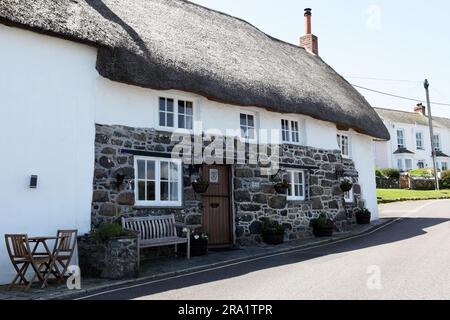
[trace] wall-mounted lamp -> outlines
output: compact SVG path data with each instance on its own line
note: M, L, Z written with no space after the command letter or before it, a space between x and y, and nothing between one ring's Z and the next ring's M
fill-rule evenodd
M29 187L35 189L37 188L38 176L36 175L31 175L30 179L30 183Z

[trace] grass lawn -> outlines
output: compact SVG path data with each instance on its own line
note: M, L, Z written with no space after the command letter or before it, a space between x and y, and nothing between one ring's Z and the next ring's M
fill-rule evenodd
M440 192L432 191L408 190L398 189L377 189L377 197L383 200L390 200L402 198L418 198L425 199L441 197L446 197L444 196L450 197L450 190L446 189L447 190L441 190Z

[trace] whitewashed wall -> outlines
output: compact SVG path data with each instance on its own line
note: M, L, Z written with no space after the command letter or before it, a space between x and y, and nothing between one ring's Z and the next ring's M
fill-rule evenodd
M31 235L56 235L57 228L77 228L81 232L88 232L90 225L90 205L92 194L92 187L94 156L94 116L90 95L95 77L95 50L89 47L0 25L0 166L2 170L0 188L0 283L10 282L14 275L5 248L4 233L27 233ZM38 174L38 189L28 188L31 174Z
M299 119L303 135L302 144L323 149L337 149L336 128L334 124L316 120L306 116L277 114L258 108L241 108L213 102L197 95L175 91L156 91L113 82L99 76L95 68L96 50L88 46L0 25L0 102L0 133L1 166L4 170L0 191L0 235L7 233L27 233L31 235L53 235L58 228L77 228L81 233L88 232L90 225L90 219L94 157L95 123L157 128L158 96L171 96L184 98L194 102L196 110L195 120L203 119L203 130L214 128L223 131L232 128L239 129L239 110L256 111L259 128L279 129L281 118ZM374 163L371 138L351 132L352 155L360 175L363 195L369 207L376 216L376 200L374 184ZM0 283L9 282L13 274L5 250L4 241L0 239ZM28 189L29 178L33 173L39 176L38 189Z

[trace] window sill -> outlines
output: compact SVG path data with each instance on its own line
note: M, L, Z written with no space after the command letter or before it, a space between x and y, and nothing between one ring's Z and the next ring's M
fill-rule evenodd
M137 205L133 206L133 209L169 209L183 209L183 205L166 206L156 205Z

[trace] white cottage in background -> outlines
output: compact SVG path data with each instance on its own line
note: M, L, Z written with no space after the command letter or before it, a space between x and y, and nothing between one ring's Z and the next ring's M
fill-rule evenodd
M309 32L300 40L306 49L270 37L245 21L184 1L177 0L119 1L20 1L2 0L0 6L0 138L2 177L0 188L0 233L27 233L31 235L53 235L58 228L77 228L81 234L88 232L101 221L114 221L124 216L173 213L178 220L209 232L211 245L226 246L259 242L262 219L274 219L286 226L288 240L311 235L310 220L324 212L330 215L341 230L353 222L352 209L363 203L377 216L374 169L373 138L389 140L389 135L381 120L364 98L318 56L317 38ZM179 127L185 129L189 135L202 134L211 130L225 134L227 129L237 130L236 143L243 142L246 148L264 143L258 129L279 130L280 171L275 176L263 176L261 165L237 161L235 153L223 155L230 162L194 165L171 158L171 152L176 144L170 134ZM0 241L0 282L8 282L13 273L5 251L4 243ZM209 191L202 195L194 193L191 182L200 176L210 181ZM291 180L291 187L286 194L276 194L273 182L283 178ZM343 195L339 187L341 178L347 176L354 181L353 192ZM30 188L31 175L37 176L37 188ZM310 24L311 11L306 9L305 16Z
M391 141L375 141L376 166L380 168L397 168L403 171L408 171L412 169L433 168L432 151L429 124L425 106L421 104L417 104L413 112L408 112L396 110L380 108L374 108L387 127L392 138ZM433 117L433 132L434 130L433 146L436 150L436 164L439 171L448 170L450 165L450 119L439 117Z

